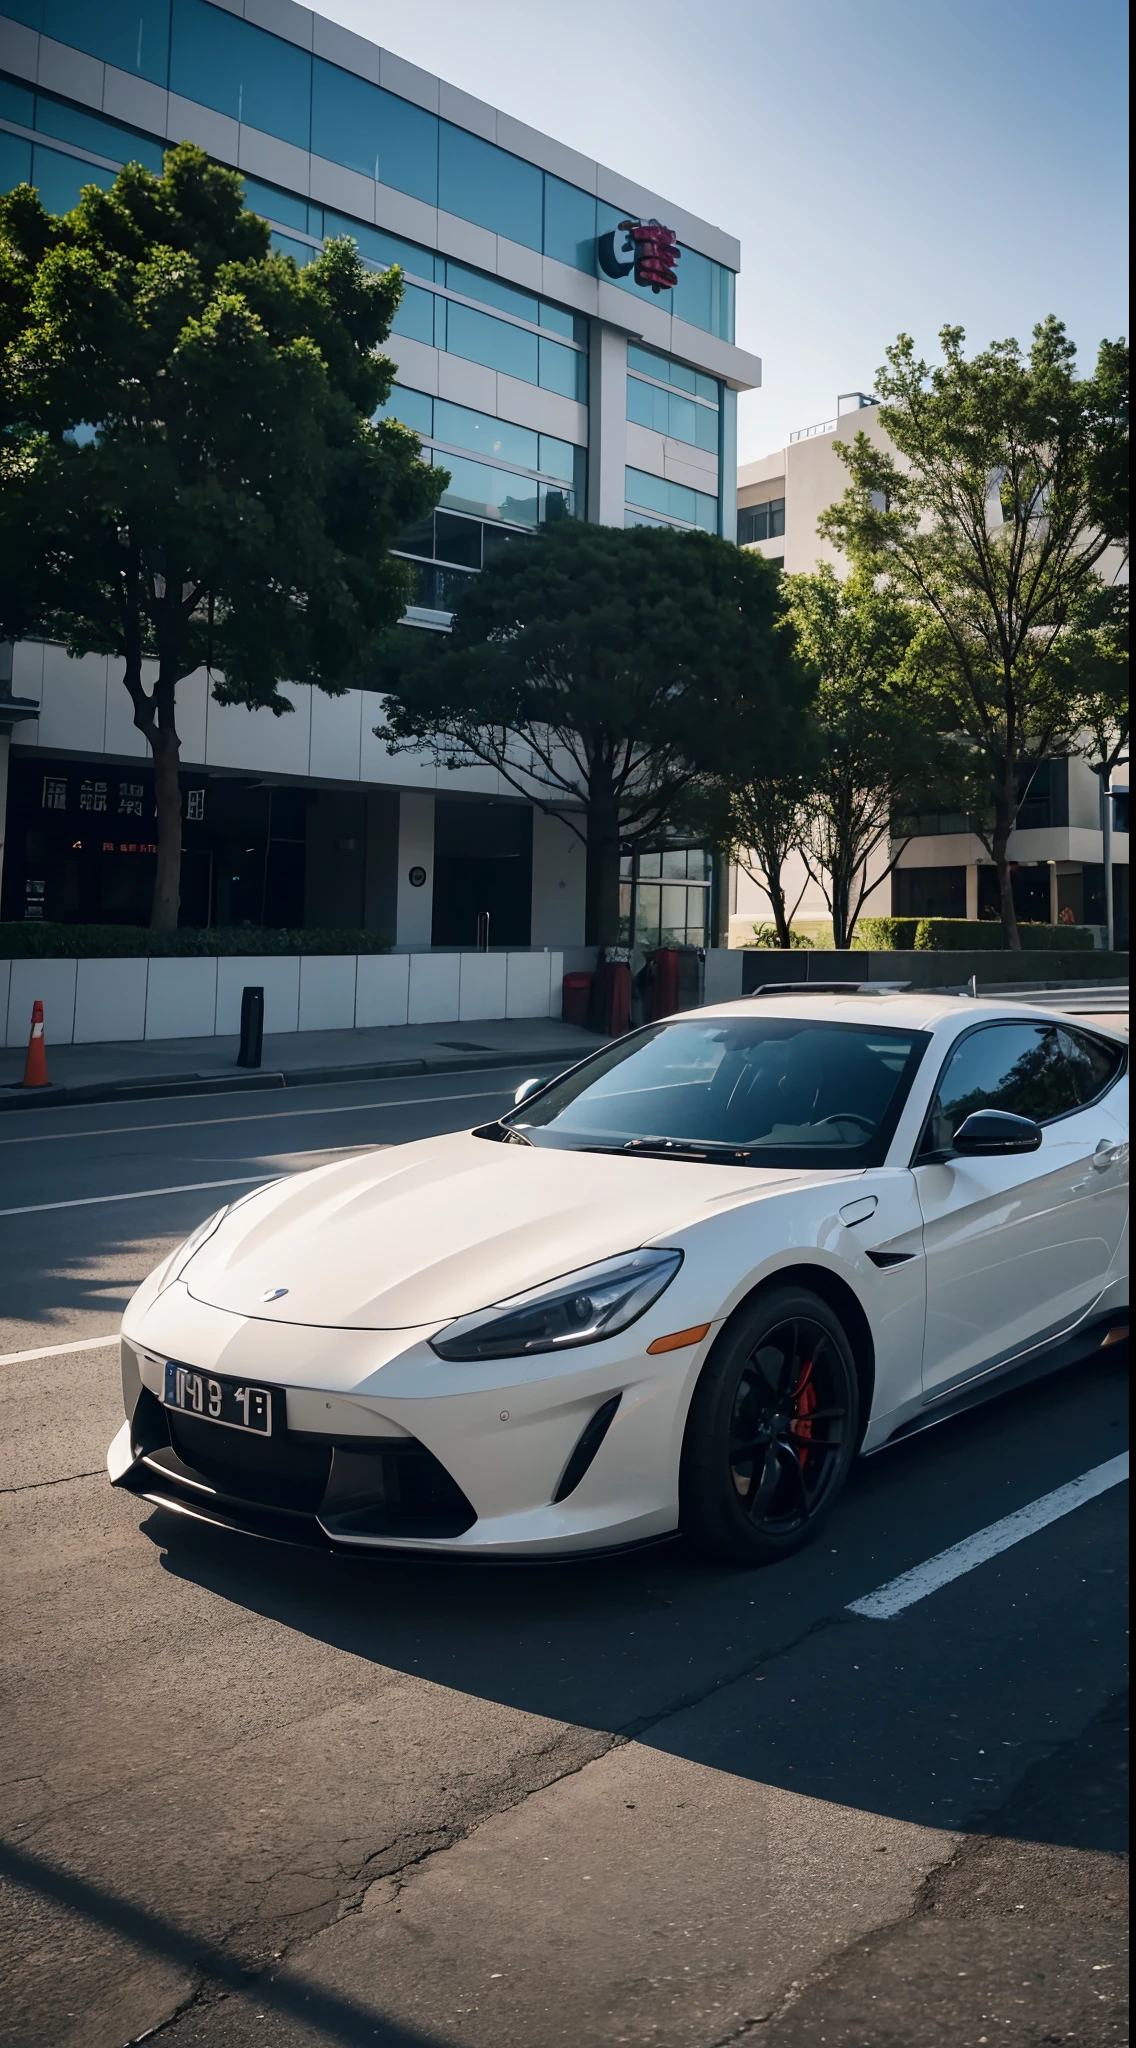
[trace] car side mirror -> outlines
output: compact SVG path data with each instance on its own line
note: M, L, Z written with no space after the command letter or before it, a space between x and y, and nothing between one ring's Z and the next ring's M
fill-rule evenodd
M954 1135L953 1148L955 1153L964 1156L999 1156L1034 1152L1042 1145L1043 1134L1040 1125L1033 1120L1007 1112L987 1109L975 1111L968 1115Z
M515 1106L519 1106L536 1091L544 1085L541 1079L535 1077L531 1077L522 1082L515 1092L514 1101Z

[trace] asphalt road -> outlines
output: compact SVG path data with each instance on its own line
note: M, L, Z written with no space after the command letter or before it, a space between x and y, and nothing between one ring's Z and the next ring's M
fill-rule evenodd
M967 2048L1125 2042L1124 1487L1115 1487L884 1622L851 1614L850 1602L1114 1456L1127 1445L1125 1360L1117 1350L862 1464L818 1545L771 1572L733 1572L698 1565L677 1543L594 1564L515 1568L348 1559L280 1550L181 1523L109 1488L102 1459L120 1416L113 1332L130 1291L164 1252L240 1185L367 1146L487 1119L507 1102L521 1071L303 1091L26 1112L0 1129L0 1504L4 1516L0 2040L27 2048L119 2048L156 2030L176 2048L362 2042L385 2048L716 2048L739 2040L785 2048Z

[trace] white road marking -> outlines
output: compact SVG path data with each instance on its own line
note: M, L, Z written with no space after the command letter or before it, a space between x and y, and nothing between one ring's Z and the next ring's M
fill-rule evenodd
M1124 1452L904 1573L863 1598L849 1604L848 1611L867 1618L890 1619L943 1586L1129 1478L1129 1453Z
M119 1343L119 1333L112 1334L45 1347L22 1350L0 1356L0 1366L42 1358L115 1345Z
M166 1122L124 1127L101 1127L72 1132L37 1133L26 1136L0 1139L1 1146L140 1133L165 1130L187 1130L217 1125L229 1125L282 1118L357 1113L370 1110L395 1109L411 1106L427 1106L437 1103L482 1100L514 1092L508 1083L490 1090L420 1098L400 1098L387 1102L372 1102L293 1109L222 1118L174 1120Z
M4 1217L72 1208L79 1206L96 1206L106 1203L149 1198L235 1186L252 1186L281 1176L267 1176L261 1174L160 1188L136 1190L123 1193L105 1194L0 1210L0 1217Z

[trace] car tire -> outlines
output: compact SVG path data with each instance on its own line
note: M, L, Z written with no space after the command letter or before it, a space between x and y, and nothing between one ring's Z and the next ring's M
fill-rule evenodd
M775 1562L806 1545L844 1486L860 1439L860 1387L853 1349L838 1316L820 1296L802 1287L780 1287L761 1293L725 1327L696 1385L687 1421L680 1470L680 1528L700 1554L753 1566Z

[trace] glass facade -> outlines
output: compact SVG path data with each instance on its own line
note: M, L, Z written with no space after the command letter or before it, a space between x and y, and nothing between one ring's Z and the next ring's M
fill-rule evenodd
M625 525L668 525L696 527L711 533L718 533L719 506L717 497L628 466L626 470L625 495Z
M720 391L718 381L670 358L629 343L626 414L628 420L717 455L719 448L720 418Z
M596 237L619 225L620 211L513 154L205 0L46 0L3 0L5 13L50 37L228 116L445 210L596 277ZM732 343L734 336L734 273L684 245L675 289L654 299L681 319ZM643 290L630 278L611 281L636 296Z
M437 610L453 609L464 577L488 565L495 550L547 522L581 513L586 485L586 451L561 440L401 386L396 386L378 416L401 421L422 437L424 458L442 463L451 477L437 510L402 537L397 551L418 564L415 603Z

